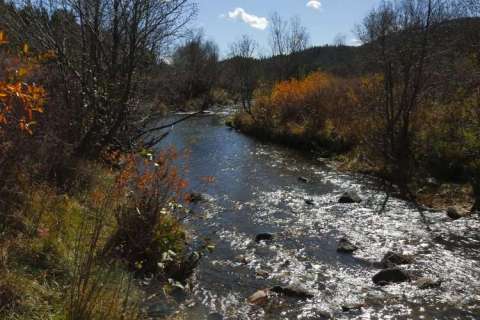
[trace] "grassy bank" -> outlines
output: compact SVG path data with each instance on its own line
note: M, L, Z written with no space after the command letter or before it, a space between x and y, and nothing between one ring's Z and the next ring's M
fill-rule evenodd
M176 174L164 167L148 174L139 173L131 165L115 170L97 164L82 162L77 169L75 187L66 193L46 184L31 184L26 182L21 188L20 198L16 200L16 207L3 217L2 226L0 273L0 319L139 319L143 317L142 302L144 298L135 278L153 274L164 284L171 278L179 282L187 278L191 265L184 264L188 259L185 244L185 231L174 215L171 208L180 191ZM158 162L152 162L153 167L158 168Z

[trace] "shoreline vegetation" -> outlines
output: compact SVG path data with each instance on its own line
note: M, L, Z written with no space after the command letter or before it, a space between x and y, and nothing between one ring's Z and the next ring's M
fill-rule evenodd
M255 93L255 102L248 112L243 110L226 120L226 125L262 140L280 144L328 158L339 171L353 172L370 175L384 181L377 186L384 189L388 183L387 193L405 198L424 207L446 211L453 208L461 215L468 215L473 212L475 201L474 191L468 177L468 163L462 163L461 154L448 154L459 143L467 147L467 141L453 140L449 146L435 126L444 126L443 132L454 132L458 127L452 129L451 124L465 123L465 127L479 128L472 124L467 123L472 120L468 116L474 112L475 105L465 105L466 112L459 114L457 119L452 123L450 106L436 107L442 110L443 115L437 111L427 110L418 125L419 139L426 137L430 140L416 141L416 161L425 167L415 167L409 182L407 194L402 194L392 177L390 172L386 171L384 160L369 140L376 138L369 135L379 129L375 120L367 110L365 99L372 99L378 87L382 85L382 78L377 75L360 79L344 79L322 72L315 72L301 80L290 80L277 83L272 89ZM435 144L445 143L441 150L434 150ZM439 158L434 166L429 167L435 155Z

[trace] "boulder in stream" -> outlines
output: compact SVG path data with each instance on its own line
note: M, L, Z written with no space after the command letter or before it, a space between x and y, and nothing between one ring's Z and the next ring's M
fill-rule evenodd
M388 268L390 269L386 269L382 270L372 277L372 281L377 285L381 285L382 286L387 285L393 283L399 283L403 282L410 281L410 276L406 272L401 269L397 268Z
M207 194L195 192L191 192L189 195L190 202L194 203L201 202L207 202L213 200L213 197Z
M261 234L257 234L255 238L255 242L259 243L261 241L269 241L273 240L273 234L269 233L259 233Z
M269 296L269 289L261 289L263 290L259 290L253 294L247 299L250 304L261 305L265 304L268 300Z
M385 255L382 259L379 265L383 268L393 268L399 265L411 264L414 260L412 256L409 256L389 251Z
M304 300L313 298L315 296L314 295L305 289L300 287L292 286L288 286L284 287L280 286L275 286L270 289L270 291L271 291L281 295L283 295L287 297L295 298Z
M351 253L357 250L359 248L351 242L351 241L346 238L342 238L338 241L337 248L337 252L347 253Z
M346 204L351 203L358 203L362 202L362 199L354 192L345 192L345 193L341 195L338 201L340 203Z
M462 218L463 216L457 209L453 207L449 207L447 210L447 216L453 220L456 220Z

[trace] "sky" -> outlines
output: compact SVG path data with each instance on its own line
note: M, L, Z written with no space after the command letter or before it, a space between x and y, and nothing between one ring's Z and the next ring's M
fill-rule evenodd
M260 51L270 54L268 42L269 18L273 12L278 12L283 18L288 19L293 16L300 16L303 25L307 28L310 35L310 45L317 45L331 44L337 34L345 35L347 44L354 45L358 42L353 31L356 24L361 23L366 14L375 6L379 4L381 0L241 0L197 0L199 7L198 16L194 23L195 28L202 28L208 39L213 40L219 45L222 56L228 55L229 45L246 33L258 42Z

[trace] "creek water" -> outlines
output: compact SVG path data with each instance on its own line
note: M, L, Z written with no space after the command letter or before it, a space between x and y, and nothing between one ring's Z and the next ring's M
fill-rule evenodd
M208 194L207 201L192 205L194 214L186 221L195 242L207 238L216 245L214 251L203 258L191 280L191 285L186 295L175 307L182 315L181 319L372 319L480 319L480 221L476 216L453 221L441 212L424 212L424 219L411 204L394 198L390 199L382 211L385 195L371 186L368 178L338 172L322 160L280 146L257 141L225 126L223 115L196 117L176 126L160 147L172 145L179 150L189 150L189 156L182 160L189 169L184 173L192 191ZM377 264L388 250L414 256L414 263L401 267L415 274L441 281L441 286L421 290L414 281L377 287L370 278L380 271ZM274 296L263 306L250 305L246 298L258 290L276 285L300 287L312 293L314 298L306 300ZM360 248L353 254L337 253L337 240L345 235ZM338 197L346 191L354 191L364 200L359 204L339 204ZM255 243L255 235L267 232L273 234L273 241ZM308 183L299 181L298 177L308 177ZM345 310L356 305L352 311Z

